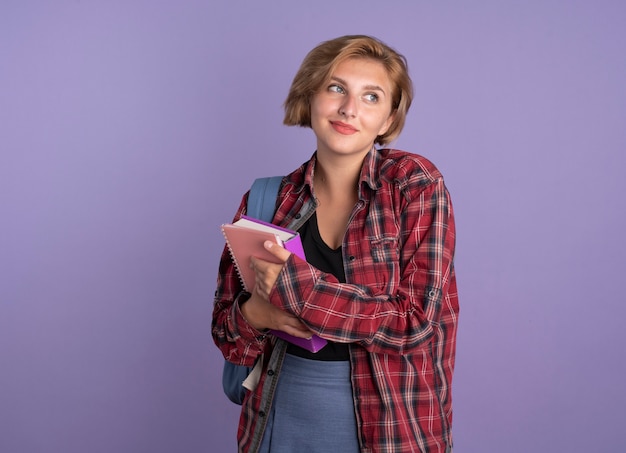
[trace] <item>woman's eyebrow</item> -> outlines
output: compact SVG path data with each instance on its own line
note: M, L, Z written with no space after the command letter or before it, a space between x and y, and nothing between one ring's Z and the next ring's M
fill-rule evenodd
M386 94L383 88L377 85L367 85L363 87L364 90L379 91L383 93L384 94ZM346 84L347 86L347 82L341 78L336 76L331 76L331 79L340 83L345 86Z

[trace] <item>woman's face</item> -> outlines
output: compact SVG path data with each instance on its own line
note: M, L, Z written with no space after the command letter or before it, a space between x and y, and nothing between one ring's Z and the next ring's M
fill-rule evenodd
M364 58L351 58L339 64L332 75L329 83L321 88L311 99L311 126L317 137L317 154L357 155L362 159L372 148L376 137L385 133L392 123L392 83L384 66L376 60Z

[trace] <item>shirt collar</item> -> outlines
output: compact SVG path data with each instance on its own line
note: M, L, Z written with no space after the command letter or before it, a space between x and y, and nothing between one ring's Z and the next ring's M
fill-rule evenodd
M380 183L378 175L382 159L380 151L375 146L370 151L365 157L363 162L359 179L359 192L363 183L367 184L372 190L376 190L380 187ZM313 186L313 180L316 162L316 154L315 152L306 165L304 171L304 182L303 186L308 186L310 191Z
M380 186L379 175L379 171L382 159L380 152L377 148L373 147L366 156L362 165L360 179L359 178L360 186L365 183L373 190L377 190Z

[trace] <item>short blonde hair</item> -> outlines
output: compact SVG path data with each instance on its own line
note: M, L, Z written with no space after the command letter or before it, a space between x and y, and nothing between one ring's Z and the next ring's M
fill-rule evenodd
M393 121L386 133L376 137L375 143L385 145L397 138L403 128L413 96L412 82L408 73L408 65L405 57L376 38L364 35L348 35L323 42L308 53L295 76L284 105L285 110L284 125L311 127L310 107L312 96L318 92L330 79L337 66L347 59L354 58L368 58L382 63L385 68L393 86L392 99L392 113L394 117Z

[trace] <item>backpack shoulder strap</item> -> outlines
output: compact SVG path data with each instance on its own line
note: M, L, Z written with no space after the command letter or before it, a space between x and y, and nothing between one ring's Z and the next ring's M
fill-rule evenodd
M268 222L272 222L276 207L276 200L283 176L274 176L272 177L265 177L256 179L251 186L247 204L247 215Z

